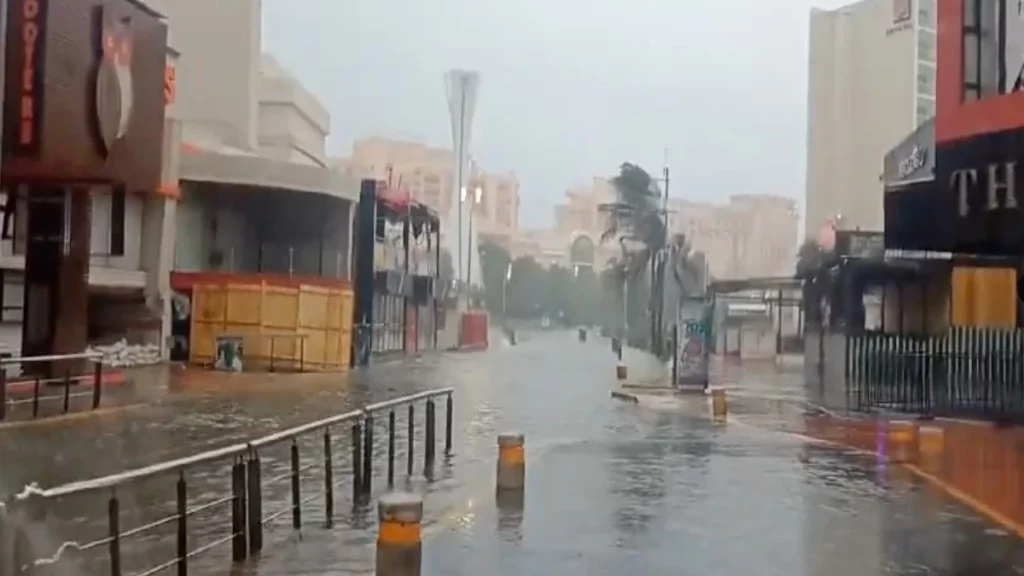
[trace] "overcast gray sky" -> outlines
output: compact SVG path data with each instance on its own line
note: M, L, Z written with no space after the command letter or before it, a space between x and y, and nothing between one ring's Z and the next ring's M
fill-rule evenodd
M738 193L773 193L803 201L805 172L807 33L810 6L836 7L840 0L476 0L264 0L264 50L270 51L328 107L332 116L331 154L348 155L352 139L375 135L407 138L450 147L450 131L442 77L445 71L459 66L481 72L480 97L474 125L472 153L487 170L515 170L521 182L523 227L549 226L553 207L568 186L589 181L594 174L612 175L622 161L632 161L660 173L666 146L672 173L671 195L718 201Z

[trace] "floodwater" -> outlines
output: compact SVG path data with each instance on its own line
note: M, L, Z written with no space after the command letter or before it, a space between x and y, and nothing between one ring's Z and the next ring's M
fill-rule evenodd
M770 430L773 419L800 418L781 402L751 403L759 413L718 426L709 421L705 399L631 405L611 401L615 359L604 339L579 344L573 332L529 333L514 347L499 345L484 353L439 355L373 367L345 378L334 375L231 376L186 372L141 379L130 393L145 400L147 406L65 423L0 430L0 494L10 494L31 481L49 487L228 445L380 400L438 387L454 387L454 456L442 457L444 403L438 403L438 460L429 480L423 476L423 404L417 404L414 477L405 477L405 410L397 411L397 485L425 494L424 574L643 574L760 574L811 575L1024 573L1024 547L1019 540L901 472L866 457L808 443ZM336 501L333 529L325 529L322 436L314 433L298 442L302 464L302 530L292 529L289 483L268 481L288 471L289 444L263 449L264 514L287 511L266 526L264 552L238 569L255 575L373 573L374 514L351 504L348 424L332 430ZM48 503L44 510L13 511L14 520L27 530L37 558L55 557L42 574L110 574L106 544L82 552L74 546L105 538L108 491ZM174 514L176 475L144 481L118 491L122 532ZM521 431L527 436L527 489L523 503L494 502L495 436L504 431ZM140 574L175 557L174 522L122 542L123 574ZM190 507L201 507L230 493L230 460L186 471ZM195 550L230 535L227 505L213 507L189 518L189 550ZM231 569L229 543L189 559L192 574L229 573ZM382 417L375 426L375 496L385 492L386 426ZM748 371L734 377L769 389L779 376ZM626 357L633 377L659 368L637 356Z

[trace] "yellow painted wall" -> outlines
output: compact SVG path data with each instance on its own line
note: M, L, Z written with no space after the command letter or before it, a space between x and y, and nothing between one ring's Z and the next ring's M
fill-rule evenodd
M317 371L344 371L350 367L353 306L352 288L328 288L308 285L278 286L263 281L252 284L199 284L193 289L190 363L209 364L215 361L216 337L224 335L241 336L243 340L243 356L245 364L269 365L272 356L275 368L300 368ZM266 336L272 334L289 336L274 339L274 343ZM301 336L304 344L292 336Z
M1017 273L1015 269L958 267L953 270L951 283L952 287L952 325L997 328L1012 328L1016 327L1017 307Z

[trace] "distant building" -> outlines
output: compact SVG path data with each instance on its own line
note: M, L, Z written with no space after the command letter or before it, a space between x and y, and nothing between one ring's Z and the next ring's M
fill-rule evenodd
M455 177L452 172L455 161L451 150L403 140L373 137L354 141L350 157L333 159L333 163L343 174L389 182L392 187L407 192L413 200L423 203L442 215L442 236L457 223L444 222L455 199ZM519 183L514 173L490 173L473 164L467 180L467 191L481 187L481 199L474 212L473 227L484 237L496 240L507 246L518 231Z
M737 195L730 198L726 205L673 198L669 201L669 234L685 234L693 252L704 252L711 275L719 279L793 274L797 246L798 216L794 200L784 197L768 195ZM557 265L567 267L585 263L589 250L596 271L601 271L613 260L621 256L622 251L617 241L600 242L606 227L606 215L600 211L600 205L615 201L615 192L609 180L595 177L590 185L570 188L565 194L565 200L554 208L555 226L550 229L522 231L513 243L512 256L531 256L544 266Z

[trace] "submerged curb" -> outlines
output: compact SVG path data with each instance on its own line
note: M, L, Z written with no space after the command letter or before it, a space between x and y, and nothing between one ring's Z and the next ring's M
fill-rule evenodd
M635 404L639 402L639 398L637 395L629 393L616 390L611 390L611 398Z

